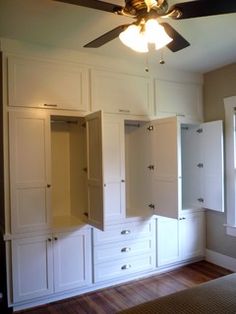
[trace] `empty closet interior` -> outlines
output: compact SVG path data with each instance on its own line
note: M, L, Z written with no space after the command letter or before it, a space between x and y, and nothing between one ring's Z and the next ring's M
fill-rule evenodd
M148 129L150 123L146 121L133 121L126 120L124 124L125 128L125 165L126 199L126 212L127 216L149 216L153 214L153 209L148 205L151 205L151 172L149 168L151 167L151 148L150 135Z
M86 157L86 136L83 118L66 117L58 116L51 116L51 180L52 184L51 191L51 205L53 216L53 223L56 225L76 225L87 211L87 192Z

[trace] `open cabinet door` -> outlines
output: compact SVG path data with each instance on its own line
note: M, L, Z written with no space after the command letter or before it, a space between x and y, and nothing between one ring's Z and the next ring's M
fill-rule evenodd
M224 210L224 193L223 182L224 178L223 167L223 126L222 121L215 121L211 122L201 124L202 132L201 141L203 161L203 186L202 184L203 192L203 207L209 209L221 212L225 211Z
M103 187L104 189L103 176L103 158L102 127L102 112L100 111L88 115L85 117L86 123L86 130L87 152L87 171L88 193L88 223L97 228L104 231L104 209L103 211L104 194Z
M152 181L152 197L154 209L154 213L161 216L172 218L179 218L179 212L181 208L181 174L180 134L180 128L177 117L160 119L151 122L153 123L152 142L152 152L154 163L154 167Z

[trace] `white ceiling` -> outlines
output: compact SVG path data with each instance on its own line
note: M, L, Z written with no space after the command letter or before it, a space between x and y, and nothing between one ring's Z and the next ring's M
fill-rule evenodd
M83 48L83 45L121 24L126 24L133 21L130 18L118 16L108 13L96 10L58 2L50 0L0 0L0 37L5 37L40 44L72 49L110 56L118 56L127 59L131 58L143 61L147 57L142 54L135 53L122 45L118 38L112 41L100 48ZM169 23L191 43L191 46L178 52L174 53L165 48L163 51L166 64L183 70L199 72L203 73L220 67L224 65L236 62L236 14L231 14L192 19L179 21L168 20ZM160 51L151 51L148 55L149 62L159 63ZM123 5L124 1L120 0L106 0L109 2ZM178 1L174 0L169 0L169 5L179 2L188 2L182 0Z

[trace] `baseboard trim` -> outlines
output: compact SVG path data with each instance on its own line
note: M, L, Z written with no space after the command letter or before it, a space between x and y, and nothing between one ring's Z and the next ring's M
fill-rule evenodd
M211 250L206 249L205 256L206 261L208 261L225 268L230 270L234 272L236 272L236 258L233 258L219 253Z

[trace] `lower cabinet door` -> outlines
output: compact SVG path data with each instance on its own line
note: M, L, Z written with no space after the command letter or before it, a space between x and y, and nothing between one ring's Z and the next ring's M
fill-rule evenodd
M55 292L64 291L69 289L73 289L81 287L91 282L91 240L90 229L86 229L81 231L73 233L63 233L53 236L53 240L54 244L53 246L54 254L54 286Z
M53 292L53 255L51 238L47 236L40 236L34 237L12 240L12 264L13 286L13 301L18 302L48 295Z
M179 221L175 219L165 218L158 218L157 223L157 265L158 267L170 264L179 261L180 257L179 236Z
M204 256L205 252L204 253L205 245L205 212L197 212L187 215L185 215L185 219L179 221L180 237L180 246L182 259L184 260L200 256Z

